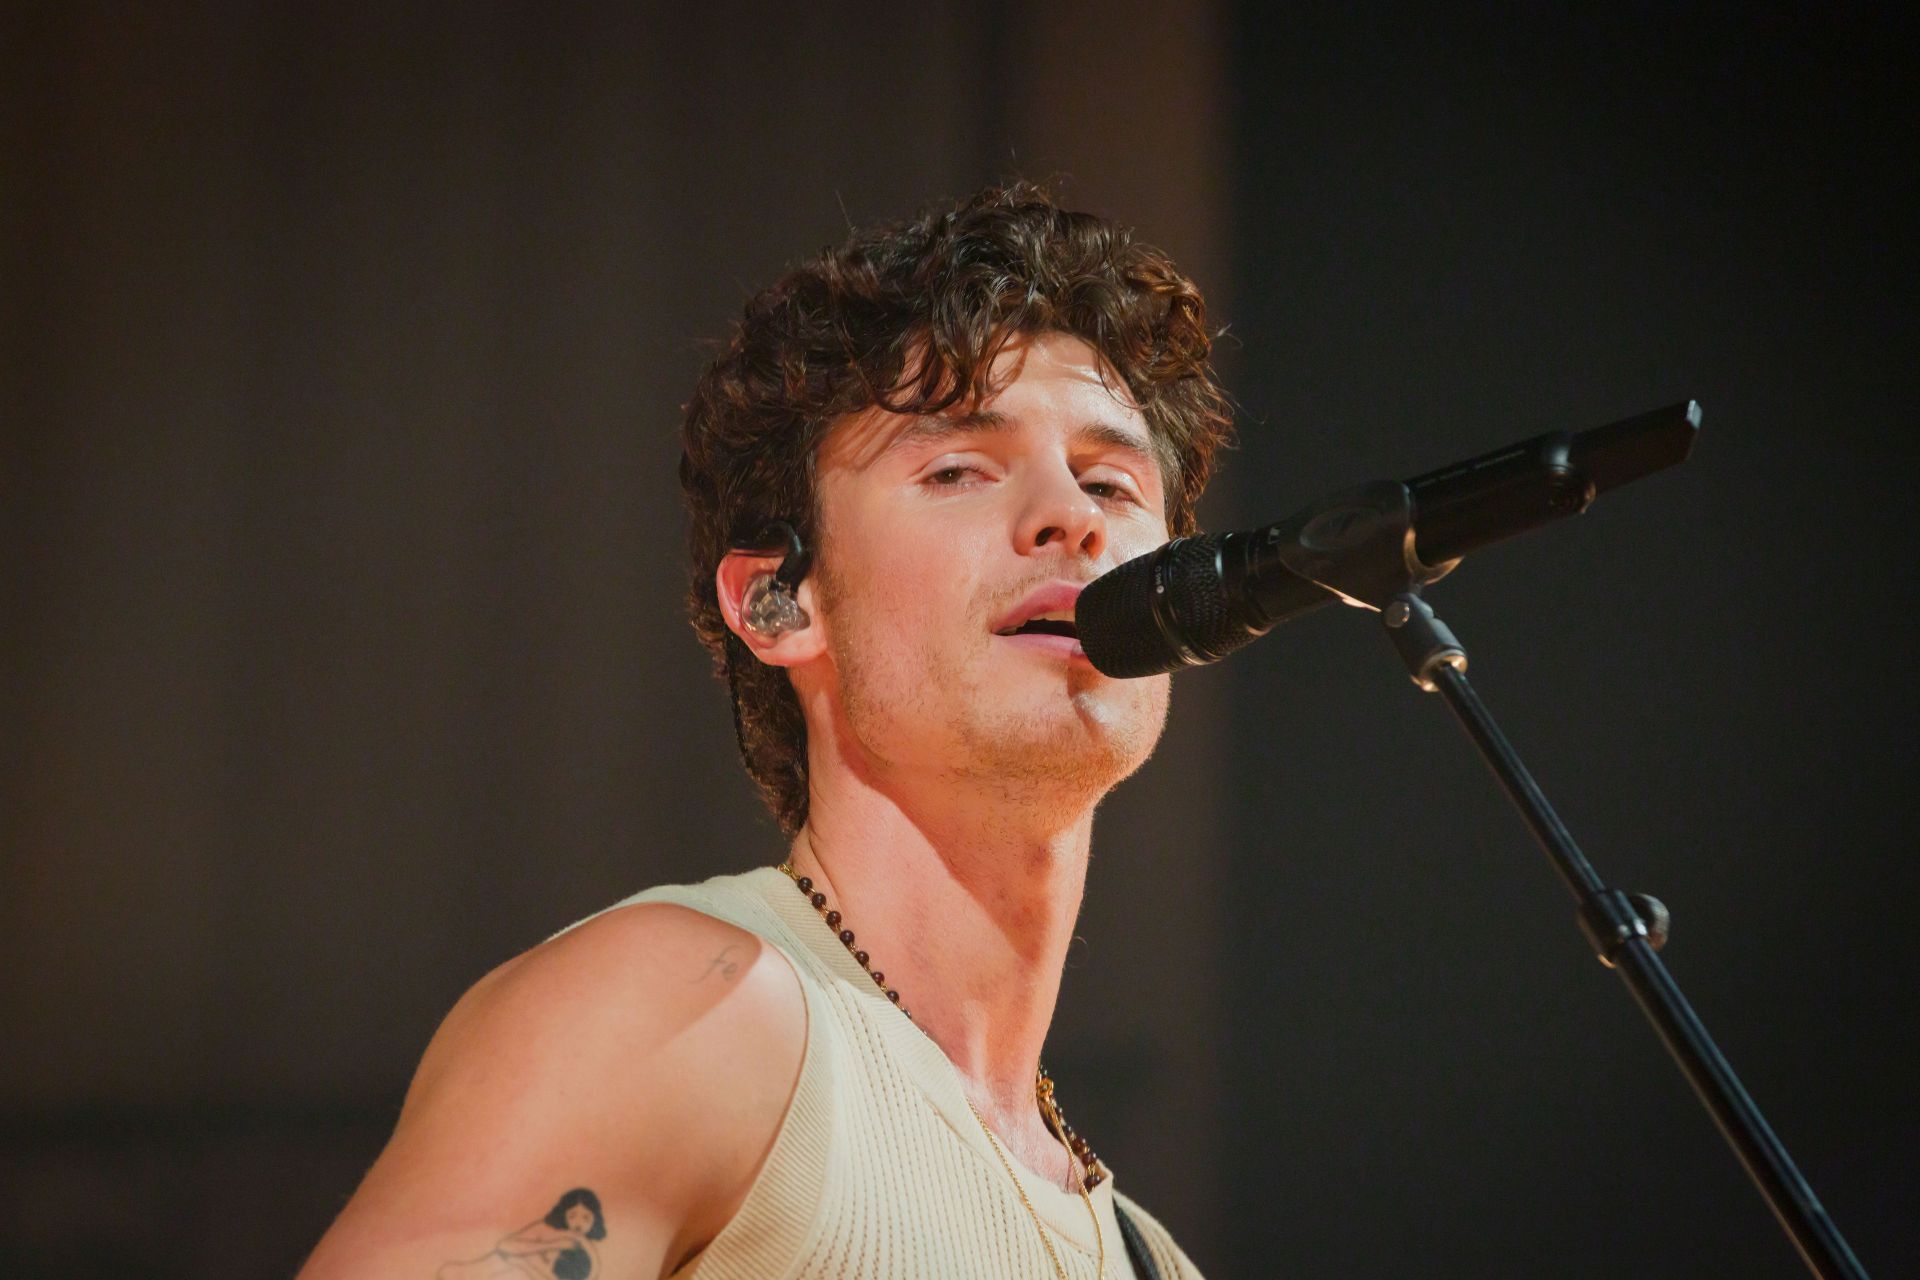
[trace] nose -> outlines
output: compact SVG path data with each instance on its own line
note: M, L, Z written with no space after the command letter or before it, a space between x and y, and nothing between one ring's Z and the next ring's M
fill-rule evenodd
M1035 478L1016 531L1016 545L1024 555L1053 550L1095 559L1105 550L1107 534L1104 510L1065 465L1047 468Z

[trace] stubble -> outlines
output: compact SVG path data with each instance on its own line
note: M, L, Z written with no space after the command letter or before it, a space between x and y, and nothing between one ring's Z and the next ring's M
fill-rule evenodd
M1018 808L1091 804L1145 763L1164 728L1169 698L1166 676L1119 683L1076 664L1060 664L1056 685L1026 677L1020 683L1036 693L1022 706L996 684L996 671L1006 671L991 647L1000 642L985 633L943 644L931 636L914 645L886 639L894 633L866 610L909 609L913 601L858 600L820 564L819 599L832 621L832 651L846 725L864 751L885 768L921 768L949 783L987 791Z

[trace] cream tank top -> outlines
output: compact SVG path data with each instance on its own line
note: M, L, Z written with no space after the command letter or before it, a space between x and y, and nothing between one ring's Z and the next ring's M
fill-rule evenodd
M674 1277L696 1280L1044 1280L1055 1275L1037 1228L962 1092L958 1074L939 1046L889 1002L779 868L762 867L694 884L655 887L606 909L655 902L679 904L752 932L787 957L799 979L807 1007L807 1039L799 1079L769 1155L736 1216ZM1074 1280L1097 1280L1095 1226L1079 1196L1035 1175L1006 1150L1007 1162L1045 1226L1060 1264ZM1110 1175L1090 1194L1104 1240L1108 1280L1136 1280L1113 1209L1118 1199L1166 1280L1199 1280L1200 1273L1158 1222L1115 1189Z

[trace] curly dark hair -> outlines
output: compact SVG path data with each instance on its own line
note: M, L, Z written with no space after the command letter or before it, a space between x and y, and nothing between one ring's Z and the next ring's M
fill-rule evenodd
M714 575L727 551L757 537L770 519L790 520L811 548L818 528L814 467L817 446L833 422L876 406L901 414L932 414L989 396L993 359L1014 338L1060 331L1084 340L1125 384L1144 414L1165 479L1168 525L1176 536L1195 531L1194 507L1211 474L1215 452L1231 435L1231 405L1210 368L1211 340L1201 293L1161 252L1095 215L1064 210L1039 186L1022 182L984 191L950 208L851 235L842 246L825 250L749 300L728 342L702 375L685 410L680 480L690 512L690 612L695 629L729 686L743 761L786 833L797 832L808 816L807 738L801 707L784 670L760 663L723 622Z

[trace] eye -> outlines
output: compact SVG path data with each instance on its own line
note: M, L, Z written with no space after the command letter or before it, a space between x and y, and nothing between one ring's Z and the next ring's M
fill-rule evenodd
M978 468L960 464L953 464L941 468L924 476L923 483L936 487L956 487L966 483L982 474Z
M1083 490L1093 496L1104 501L1111 501L1129 503L1137 503L1138 499L1127 486L1117 481L1107 480L1091 480L1082 483Z

